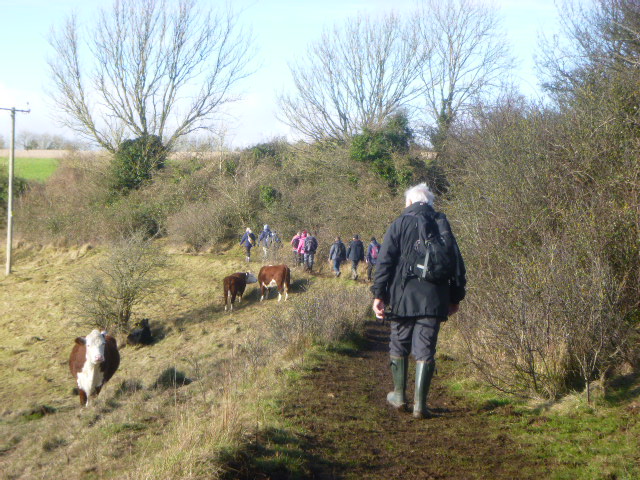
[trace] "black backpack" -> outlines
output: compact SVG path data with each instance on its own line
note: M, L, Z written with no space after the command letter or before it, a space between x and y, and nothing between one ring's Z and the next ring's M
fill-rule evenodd
M308 236L305 240L305 252L310 253L314 253L317 249L318 244L316 238L313 236Z
M406 215L416 219L419 236L406 258L407 268L407 276L415 276L420 280L438 284L446 282L456 276L458 267L457 262L458 255L456 243L445 216L437 213L433 216L425 217L418 215Z

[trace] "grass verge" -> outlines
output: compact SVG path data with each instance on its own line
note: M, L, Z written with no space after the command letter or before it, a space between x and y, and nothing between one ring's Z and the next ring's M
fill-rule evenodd
M447 386L452 393L470 404L479 412L486 412L494 428L502 430L517 442L527 446L527 454L537 458L549 465L551 472L549 478L559 480L613 479L628 480L640 478L640 390L638 382L633 389L628 382L613 382L606 395L602 395L590 404L587 403L585 392L580 392L567 396L556 402L527 401L504 395L473 379L466 367L450 357L444 359L454 365L453 371L462 372L447 380Z

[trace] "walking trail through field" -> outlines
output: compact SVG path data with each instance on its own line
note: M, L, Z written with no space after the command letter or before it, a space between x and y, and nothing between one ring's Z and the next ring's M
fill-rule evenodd
M266 479L285 479L294 478L333 479L513 479L546 478L550 471L538 460L525 454L489 417L490 412L470 408L460 400L449 394L443 385L443 380L452 373L452 362L439 361L429 397L429 405L440 417L417 421L407 412L397 412L386 405L386 395L392 386L389 365L388 342L389 326L371 322L367 326L366 343L359 352L331 355L301 381L295 382L296 387L283 406L282 414L305 432L302 444L306 465L303 477L284 470L264 472L255 464L245 478ZM411 361L407 388L408 400L413 400L413 363Z

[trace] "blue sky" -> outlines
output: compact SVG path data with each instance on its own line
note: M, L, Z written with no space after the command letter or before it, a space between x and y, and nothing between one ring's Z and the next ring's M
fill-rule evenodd
M323 27L342 21L361 12L375 14L390 11L403 12L412 10L416 0L233 0L232 5L237 9L242 9L242 23L252 28L257 41L259 70L242 85L243 99L229 106L227 114L219 123L224 123L227 133L227 142L234 146L244 146L268 140L276 136L291 135L287 127L279 123L275 117L277 109L276 94L290 86L290 77L287 62L303 54L308 43L318 38ZM97 9L111 5L111 0L0 0L2 23L0 30L0 107L25 108L28 101L32 113L17 116L17 131L26 130L36 133L60 133L69 137L74 136L56 126L54 107L48 102L45 92L48 80L46 57L52 53L46 39L52 26L61 24L70 13L76 12L80 20L90 23ZM538 92L532 57L538 49L538 33L553 34L558 31L557 10L553 0L494 0L503 18L508 38L519 64L517 79L523 92L536 97ZM10 130L9 113L0 111L0 133L7 142ZM203 4L222 4L218 1L202 0Z

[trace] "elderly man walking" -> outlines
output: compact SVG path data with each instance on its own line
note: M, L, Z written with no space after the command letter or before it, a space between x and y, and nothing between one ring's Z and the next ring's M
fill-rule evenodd
M413 416L417 418L426 418L432 415L428 409L426 401L435 367L436 344L441 323L458 310L458 305L465 295L466 275L462 257L445 215L434 210L433 203L435 196L423 182L405 191L406 207L400 216L393 221L386 233L378 255L374 283L371 289L374 295L373 310L378 318L388 318L391 322L390 349L391 368L394 390L387 395L387 403L398 409L404 409L407 403L405 396L409 354L412 353L416 361L415 388Z

